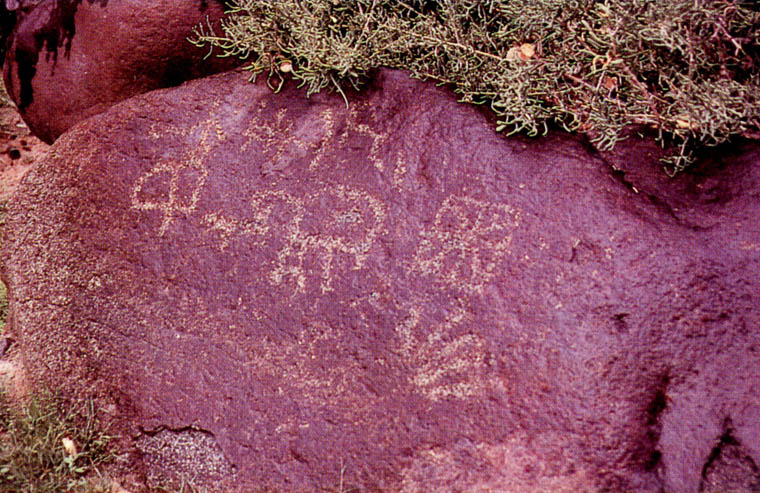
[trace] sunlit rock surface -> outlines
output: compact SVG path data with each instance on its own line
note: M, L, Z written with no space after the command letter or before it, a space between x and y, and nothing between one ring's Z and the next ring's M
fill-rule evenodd
M347 107L338 95L320 94L309 99L291 86L278 95L234 72L133 98L75 127L56 143L49 157L30 172L5 218L2 274L10 289L11 322L29 373L38 383L98 397L134 446L131 460L149 482L194 471L196 481L215 490L256 487L287 491L358 488L363 491L692 491L757 483L760 458L760 372L758 318L760 302L760 153L756 146L711 156L708 170L670 180L661 172L645 141L604 160L572 138L558 134L539 139L504 138L478 109L457 103L455 94L386 70Z
M217 25L224 12L224 0L17 0L4 2L0 7L0 60L4 51L4 80L6 89L33 134L50 144L74 124L108 108L117 102L157 88L175 86L187 80L227 70L242 63L234 58L218 58L190 44L186 39L192 36L193 28L201 23Z

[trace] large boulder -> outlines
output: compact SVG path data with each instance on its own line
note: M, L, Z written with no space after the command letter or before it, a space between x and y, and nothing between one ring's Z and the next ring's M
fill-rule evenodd
M397 72L383 71L361 94L349 94L349 108L335 94L307 97L291 86L278 95L234 72L133 98L71 129L27 177L4 221L2 274L9 287L11 323L30 378L38 384L98 398L134 452L130 458L149 483L184 475L213 490L256 488L283 491L359 490L364 491L714 491L757 487L760 458L760 226L760 149L751 146L712 156L710 165L670 182L647 153L656 150L645 142L617 158L629 171L616 171L580 141L561 134L534 140L499 136L480 109L456 103L455 95Z
M0 20L2 27L0 51L5 50L4 79L7 90L32 132L45 142L51 143L70 127L83 119L103 111L118 101L158 88L174 86L190 79L227 70L241 63L236 59L211 56L204 59L208 52L197 48L187 41L196 25L207 22L218 23L224 12L223 0L6 0L0 7Z

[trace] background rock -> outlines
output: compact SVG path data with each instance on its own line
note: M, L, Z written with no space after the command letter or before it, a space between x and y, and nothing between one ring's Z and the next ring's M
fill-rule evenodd
M615 171L580 142L561 134L535 140L501 137L478 109L456 103L453 94L394 72L385 72L347 108L338 96L318 95L308 99L291 86L278 95L234 72L133 98L73 128L26 177L4 225L2 273L9 287L11 323L29 374L40 384L100 398L136 449L131 459L149 480L197 466L198 481L214 488L269 487L286 492L355 487L367 491L691 491L756 482L760 454L760 368L758 356L760 149L744 147L672 182L632 147L627 171Z
M3 92L0 88L0 205L8 200L14 192L20 180L28 169L37 161L44 157L50 146L32 136L17 111L15 105L6 98Z
M75 123L100 112L123 99L158 88L177 85L187 80L227 70L242 62L230 58L220 59L213 56L203 59L207 52L192 45L187 41L194 26L207 21L217 24L223 13L223 0L176 0L159 2L144 0L25 0L13 11L0 6L5 55L4 78L7 90L32 132L45 142L51 143Z

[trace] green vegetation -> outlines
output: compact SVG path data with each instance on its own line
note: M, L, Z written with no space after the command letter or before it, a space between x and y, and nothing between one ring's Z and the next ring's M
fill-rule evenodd
M6 395L0 391L0 492L35 493L74 491L79 492L109 492L106 481L97 479L98 466L114 459L107 447L110 438L100 430L91 401L78 408L66 408L60 399L44 396L32 399L20 408L14 407L8 400Z
M737 0L366 0L230 0L231 10L220 34L207 27L199 28L191 41L202 48L219 47L225 55L251 59L248 68L255 75L264 73L275 90L289 73L311 93L330 87L340 91L348 85L359 86L372 70L381 66L409 70L412 76L452 86L465 102L490 105L499 117L498 130L536 135L546 132L548 124L587 134L599 149L610 149L631 130L646 128L656 131L661 142L673 151L668 168L672 173L685 169L697 147L722 143L736 136L760 138L760 3Z

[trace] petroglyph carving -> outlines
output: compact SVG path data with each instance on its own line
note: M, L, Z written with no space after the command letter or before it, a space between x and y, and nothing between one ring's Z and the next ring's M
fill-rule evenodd
M179 163L171 161L165 162L160 162L145 175L141 176L133 192L132 208L146 211L157 210L162 214L162 220L159 229L159 236L163 236L171 222L180 214L189 214L194 211L202 188L205 183L208 171L197 157L191 157L186 163ZM151 179L168 173L169 177L167 197L143 198L144 189ZM186 189L178 187L180 180L194 182L188 194Z
M574 447L569 436L553 432L534 434L527 434L518 432L500 443L490 443L484 442L468 444L467 456L476 457L479 464L486 464L500 474L471 475L467 465L463 465L461 459L449 450L439 447L422 450L411 459L410 465L402 473L403 481L399 492L408 493L433 490L430 485L446 484L446 491L491 492L586 492L599 491L589 471L581 467L564 467L553 460L559 455L561 461L562 454L541 454L536 451L553 450L562 451Z
M320 165L326 149L328 148L328 143L333 140L334 130L334 118L332 109L326 108L320 115L320 119L323 123L324 133L322 137L314 146L316 150L316 154L311 161L309 166L309 170L312 171Z
M218 232L221 237L221 250L225 250L229 245L232 234L240 231L241 227L240 221L223 216L221 213L213 212L205 215L202 222L211 229L210 230Z
M307 156L309 152L313 152L309 167L310 171L318 167L334 134L334 125L333 110L329 108L324 109L319 115L317 119L323 129L321 133L312 125L301 125L296 127L295 122L288 114L287 108L281 108L275 114L273 122L263 114L267 108L267 101L260 101L247 129L242 133L247 139L240 149L244 152L248 151L253 145L268 158L268 170L282 169L292 162L293 158Z
M421 318L419 309L415 307L410 308L408 318L398 325L395 330L401 342L400 352L402 356L411 362L410 367L417 368L410 378L410 382L424 395L434 401L449 397L462 399L477 394L484 387L473 375L487 371L486 351L483 339L473 334L467 334L452 338L452 334L467 320L467 312L462 303L458 302L442 323L431 329L426 339L419 338L415 333L420 331Z
M286 210L291 210L298 207L297 201L286 192L273 190L254 193L250 203L254 216L253 220L241 220L228 217L219 212L212 212L204 215L203 222L211 231L219 233L221 240L220 249L225 250L228 246L233 235L242 235L255 237L249 240L255 245L264 245L263 237L269 232L273 209L278 201L284 205Z
M306 148L304 144L293 135L294 122L286 118L287 109L281 108L275 115L274 122L265 122L262 114L267 106L266 101L260 101L257 107L256 115L251 120L248 129L242 133L248 138L240 149L246 152L252 143L261 144L257 147L268 156L272 165L276 165L280 160L288 147L296 146L300 149Z
M359 122L361 114L372 114L369 108L369 103L365 102L359 103L357 102L350 107L347 120L346 129L339 142L340 146L344 146L349 135L349 131L354 131L356 134L368 136L371 140L370 150L368 156L369 160L375 167L378 171L383 171L384 165L380 153L381 150L386 143L387 135L383 133L378 133L368 124Z
M450 196L444 202L438 211L431 229L423 233L415 255L413 268L418 269L424 274L432 276L437 280L453 288L470 293L481 293L483 288L494 276L496 267L506 254L512 238L512 232L519 226L520 213L508 205L490 203L463 196Z
M407 174L407 166L406 161L399 150L396 157L396 164L394 170L393 179L393 183L395 187L400 188Z
M310 194L303 198L298 198L284 191L268 191L255 193L251 201L251 208L254 214L253 220L243 221L227 217L217 212L206 214L202 222L221 237L220 249L228 248L233 235L246 235L253 244L263 246L268 242L277 250L275 264L269 279L277 286L292 280L296 292L305 292L309 263L315 263L319 272L320 286L323 293L332 290L332 273L343 258L351 269L361 269L372 245L382 231L386 214L384 205L365 192L340 185Z
M195 210L208 175L208 169L205 161L212 148L209 138L213 131L218 143L223 138L219 133L219 123L208 121L195 126L188 132L190 136L199 132L197 145L189 146L192 150L186 160L165 159L159 161L149 170L138 179L132 191L131 208L144 211L158 211L161 215L161 222L158 233L162 237L171 223L182 214L189 215Z
M286 236L285 245L278 251L277 266L272 275L273 282L278 285L283 283L288 277L294 280L298 292L304 292L306 280L306 258L312 256L320 258L321 267L320 286L323 293L332 290L332 272L341 254L347 256L352 269L359 269L363 267L367 254L381 232L386 214L384 205L366 192L350 189L342 185L308 195L303 201L293 198L294 218L285 228Z
M354 358L345 357L349 351L344 351L342 331L327 324L317 321L311 321L309 325L300 330L295 337L277 340L267 337L261 338L255 346L250 346L252 364L257 374L268 374L279 383L278 393L290 392L295 389L302 393L304 400L317 402L321 404L345 401L346 408L350 407L352 396L360 385L356 377L362 373L358 363ZM290 429L295 423L281 423L278 432ZM313 364L314 361L321 361L325 364Z
M367 193L339 185L298 198L284 191L267 191L254 193L250 203L254 218L245 220L231 217L222 211L210 211L200 219L210 232L220 235L220 250L228 248L234 236L245 235L255 245L263 246L268 240L277 253L270 279L277 286L292 279L296 292L305 292L308 269L317 269L322 292L332 291L332 273L336 266L348 264L352 270L362 268L369 250L381 232L386 213L384 205ZM174 220L181 215L188 216L195 211L209 173L206 160L211 148L209 141L215 135L217 143L225 139L220 126L216 121L208 121L191 129L189 135L200 131L198 142L184 162L176 160L161 160L137 180L132 192L132 208L144 211L160 211L159 236L163 236ZM287 120L287 109L276 112L274 125L258 125L266 104L261 102L247 135L261 140L265 152L270 152L273 169L294 148L316 151L310 165L316 166L324 153L325 141L333 135L332 110L323 110L321 117L325 133L317 143L306 143L292 134L294 123ZM270 230L276 231L278 235L269 235Z

